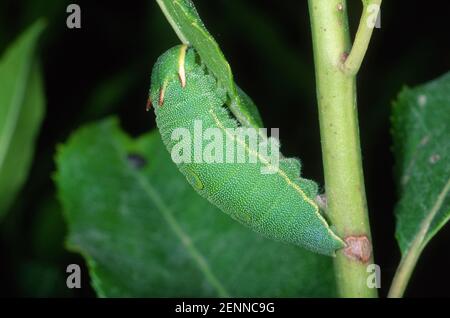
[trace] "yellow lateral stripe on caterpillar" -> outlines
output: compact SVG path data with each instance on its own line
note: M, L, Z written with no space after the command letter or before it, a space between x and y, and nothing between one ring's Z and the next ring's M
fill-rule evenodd
M256 152L252 149L251 149L243 142L234 135L229 133L212 109L209 110L209 111L216 123L227 135L238 143L242 145L247 152L258 157L265 165L269 166L277 171L277 175L278 174L285 180L287 184L298 192L306 202L307 202L313 207L315 212L317 216L323 223L326 227L331 235L336 239L341 241L344 243L334 232L332 232L328 224L319 211L318 205L304 193L304 191L287 176L284 171L279 168L274 166L265 158L258 152Z

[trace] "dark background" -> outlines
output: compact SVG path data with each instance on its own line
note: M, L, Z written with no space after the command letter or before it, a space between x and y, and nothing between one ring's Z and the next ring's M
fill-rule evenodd
M83 124L113 114L118 116L125 130L135 136L155 128L153 112L144 113L152 65L160 54L179 42L154 1L77 1L81 8L81 29L67 29L66 24L68 2L59 0L29 1L2 0L0 4L0 52L38 17L47 17L48 27L41 41L41 59L44 72L47 103L46 117L39 137L36 154L29 179L7 217L0 226L0 296L94 296L86 277L82 290L72 291L65 288L65 269L68 263L84 264L82 258L63 249L65 229L51 176L55 169L53 158L56 145L65 141L69 134ZM196 6L207 27L220 45L232 68L236 81L253 99L259 107L266 127L279 127L283 154L302 158L305 176L323 183L318 120L315 97L314 70L308 12L306 1L236 0L196 1ZM375 258L382 270L382 284L381 295L385 295L401 255L394 238L395 222L393 207L396 201L389 119L391 103L404 85L412 86L434 79L450 69L449 8L444 8L444 1L431 2L413 1L384 1L382 8L382 28L376 31L358 79L359 113L367 196L374 240ZM446 226L426 248L418 264L406 294L410 296L450 296L450 259L448 251L450 227ZM361 9L361 1L349 0L351 28L356 29Z

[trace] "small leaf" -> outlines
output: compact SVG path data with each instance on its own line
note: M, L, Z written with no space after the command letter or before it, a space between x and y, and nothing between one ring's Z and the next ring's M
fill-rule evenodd
M35 50L38 38L44 27L43 21L38 21L22 34L19 39L8 48L0 60L0 183L0 218L4 215L26 179L32 161L35 140L39 130L44 114L45 101L41 73L35 62Z
M196 50L205 64L218 80L226 89L231 99L231 105L230 110L243 125L255 127L262 127L262 120L256 107L249 97L238 88L233 79L232 71L219 46L204 25L192 1L190 0L156 0L174 30L182 42L192 45Z
M81 129L58 151L56 181L66 220L69 227L68 245L83 254L89 265L93 285L100 296L165 297L265 296L271 297L320 296L334 296L335 290L331 259L302 250L296 247L265 239L234 221L207 201L196 194L176 168L157 133L151 133L134 140L124 134L115 120L107 120Z
M394 145L394 150L396 161L396 169L400 199L396 207L397 224L396 235L402 254L405 255L413 245L422 250L432 237L443 227L450 217L450 123L450 72L442 77L426 84L412 89L407 88L403 90L394 105L392 118Z

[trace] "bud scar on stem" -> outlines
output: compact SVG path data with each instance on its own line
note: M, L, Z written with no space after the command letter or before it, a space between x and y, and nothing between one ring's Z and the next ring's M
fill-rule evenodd
M344 255L348 258L352 260L361 262L366 263L370 260L372 253L372 247L371 243L366 235L362 235L360 236L347 236L344 240L347 246L344 249Z

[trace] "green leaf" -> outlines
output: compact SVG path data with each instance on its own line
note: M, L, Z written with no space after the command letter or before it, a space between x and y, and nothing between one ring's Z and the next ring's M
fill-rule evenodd
M89 265L93 286L100 296L212 297L219 296L274 296L283 297L306 296L335 296L335 289L331 259L305 251L296 247L265 239L234 221L196 193L176 167L156 132L147 134L137 139L131 139L120 130L116 121L111 119L79 129L58 152L56 181L66 220L69 227L68 246L84 255Z
M43 89L42 76L39 68L35 63L35 52L37 41L44 27L43 21L38 21L20 36L17 41L8 48L0 60L0 183L0 218L4 215L18 192L25 181L31 164L34 151L34 144L44 115L45 99Z
M402 91L394 105L392 120L393 127L394 149L396 161L396 169L400 199L396 207L397 224L396 235L402 254L407 254L413 247L420 252L434 235L443 227L450 217L450 124L450 72L442 77L426 84L412 89L407 88Z
M232 71L219 46L203 24L192 1L190 0L156 0L174 30L182 42L193 46L197 51L204 63L217 79L226 89L231 99L230 110L244 126L262 127L262 120L258 111L253 102L249 101L249 97L238 88L233 79Z

